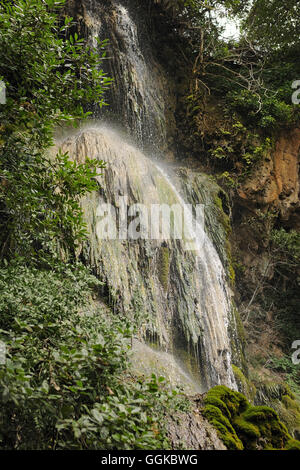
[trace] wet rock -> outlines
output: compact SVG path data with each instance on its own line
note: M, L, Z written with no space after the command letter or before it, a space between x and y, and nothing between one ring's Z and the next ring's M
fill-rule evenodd
M126 207L142 203L150 216L153 206L162 204L169 209L174 206L183 211L174 216L174 227L180 230L185 202L177 188L181 181L169 176L168 171L160 167L156 161L148 158L120 134L107 127L95 124L63 140L60 145L63 152L68 152L72 158L82 163L87 156L107 161L107 167L98 179L101 190L82 201L89 234L89 243L84 249L83 255L104 283L108 292L109 302L116 312L122 312L132 319L138 314L141 323L140 336L143 341L151 342L155 341L161 350L175 355L204 390L220 383L235 387L235 382L231 366L231 343L229 330L235 331L235 326L231 322L231 293L227 285L226 275L221 261L203 226L198 224L195 235L192 219L187 215L185 230L181 232L182 239L174 239L163 224L158 237L151 238L151 229L146 237L142 236L135 240L118 238L115 233L111 240L100 237L98 228L101 215L97 209L107 202L117 208L117 220L120 213L120 194L126 197ZM208 192L211 187L203 181Z
M218 436L216 431L201 414L200 409L203 406L202 401L202 395L196 395L190 399L192 407L191 412L178 412L171 418L169 418L167 426L169 439L173 449L177 449L182 448L186 450L226 450L225 446Z

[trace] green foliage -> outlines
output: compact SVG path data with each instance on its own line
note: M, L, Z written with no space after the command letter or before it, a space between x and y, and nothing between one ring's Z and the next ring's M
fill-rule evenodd
M260 127L269 133L285 125L295 125L299 120L299 106L292 105L291 101L292 89L292 83L300 74L297 48L299 41L300 20L298 4L297 0L290 0L284 3L277 0L255 0L244 17L243 24L243 33L240 41L241 46L245 46L245 42L251 45L251 50L256 53L253 65L253 76L257 78L257 87L249 86L242 90L232 89L227 95L227 104L229 108L237 111L245 118L247 123L253 127Z
M287 348L290 348L291 343L295 338L295 332L300 332L300 326L298 310L299 296L299 289L300 279L297 273L299 272L300 250L300 234L295 230L286 231L283 228L279 229L273 229L270 234L270 248L275 270L273 282L266 294L268 295L268 301L276 302L277 312L277 317L280 324L280 329L286 338ZM274 292L273 285L276 284L277 289Z
M0 187L0 199L5 207L5 216L3 220L1 242L2 246L1 256L10 253L24 255L29 261L33 257L53 257L57 258L61 250L74 252L79 243L86 238L86 230L81 207L79 202L81 196L98 188L95 178L98 173L97 169L104 166L103 162L88 159L82 164L70 161L67 154L58 154L55 159L47 159L37 152L34 156L31 152L29 160L25 161L26 154L19 163L18 172L9 170L4 168L2 174L5 181L5 187Z
M285 448L285 450L289 450L296 451L294 450L300 451L300 445L299 441L292 439L290 440L289 440Z
M277 414L272 408L265 406L251 406L247 400L241 393L233 391L223 386L217 386L210 390L207 394L204 401L205 405L204 412L205 417L211 422L217 430L220 437L228 448L234 450L251 450L260 448L267 449L284 449L291 445L291 438L286 428L280 421ZM295 447L299 445L299 441L296 441Z
M166 410L180 403L175 392L170 391L163 378L137 379L131 374L127 355L134 327L121 317L109 315L97 306L95 290L101 285L84 267L74 261L77 247L85 239L86 229L80 204L81 197L97 188L98 169L104 167L103 162L86 158L83 163L70 161L67 154L49 155L55 125L88 117L82 107L95 103L103 105L103 93L110 82L101 69L105 43L99 43L96 51L90 50L82 39L69 33L75 26L67 17L64 24L57 18L65 1L44 0L18 0L14 2L2 2L0 6L0 22L2 41L0 47L0 73L7 86L7 103L0 106L0 177L1 234L0 244L2 263L0 270L0 337L7 349L6 363L0 366L0 448L5 449L154 449L168 447L162 423Z
M0 198L1 256L26 255L28 260L39 257L53 258L59 243L61 251L68 247L71 252L84 237L82 214L78 201L80 196L96 188L96 183L93 179L97 173L97 168L103 168L103 162L89 160L81 164L71 163L66 155L57 155L56 160L46 157L45 152L52 144L54 127L65 122L74 122L89 115L83 111L83 106L94 104L104 105L103 94L110 82L101 69L105 44L100 42L97 51L90 50L77 34L71 35L72 20L68 17L62 25L57 17L65 1L18 0L14 2L1 2L0 13L1 42L0 47L0 76L6 85L7 102L0 106Z
M235 174L247 175L255 163L260 160L265 145L265 138L273 138L279 130L288 126L297 126L300 116L300 106L292 103L292 84L300 75L297 47L299 35L291 36L299 27L299 14L295 0L285 3L275 0L270 2L257 0L253 2L214 2L201 2L197 10L190 9L178 17L179 30L185 34L178 38L180 49L190 66L186 95L181 101L183 109L179 111L179 122L183 129L183 134L188 134L184 142L189 152L194 149L196 158L206 159L213 168ZM224 39L218 20L221 11L228 13L235 18L244 17L244 26L241 36L235 40ZM241 133L236 133L234 127L228 128L226 126L234 114L247 131L241 141ZM234 184L227 178L225 181L234 189ZM254 152L257 146L262 151ZM212 158L207 160L207 154ZM223 128L226 134L222 133Z
M166 448L168 444L165 439L161 423L161 416L173 403L174 392L170 392L161 378L137 380L130 374L127 354L134 328L124 319L102 313L92 299L95 289L101 284L81 265L58 265L56 270L41 270L25 267L21 262L14 262L8 267L0 268L0 337L7 347L7 363L0 366L0 448L5 449L146 449Z
M251 173L251 172L264 158L268 158L273 145L272 140L268 137L263 137L250 131L241 123L236 114L229 118L226 123L226 129L217 130L211 137L213 147L209 151L212 165L217 164L218 167L221 163L223 169L227 167L232 170L231 172L225 171L219 177L223 179L227 186L234 188L238 185L237 171L239 175L239 179L243 178ZM213 148L219 143L220 144L217 148ZM219 164L216 159L222 160Z
M286 383L290 386L291 390L299 395L300 399L300 371L299 366L295 365L292 361L290 356L284 356L279 358L273 357L268 364L268 368L273 370L284 374Z
M248 126L265 129L270 131L284 125L290 125L295 123L297 116L295 113L295 106L291 104L291 86L288 98L288 103L279 98L278 95L277 90L270 94L270 96L263 98L258 94L250 90L244 90L238 89L231 91L229 90L226 96L226 103L229 111L238 112L246 121Z
M274 247L279 251L281 256L285 256L285 258L295 262L300 261L300 234L296 230L292 230L288 232L282 228L281 229L272 231L271 237Z
M284 49L299 44L300 22L299 3L297 0L289 0L282 2L279 0L255 0L249 14L244 22L244 26L255 39L263 46L268 49Z
M102 60L105 55L104 49L105 43L99 43L99 51L90 50L77 34L71 35L70 31L73 26L71 18L66 18L64 24L60 25L58 15L65 2L64 0L55 1L51 0L18 0L14 2L1 2L0 9L0 24L1 34L0 57L0 75L6 84L7 100L5 106L1 106L1 122L5 133L10 135L14 132L31 132L31 139L40 143L48 143L51 137L49 132L56 123L87 117L83 111L83 106L95 102L104 105L103 91L110 82L100 68Z
M225 188L232 189L236 188L238 184L236 179L230 175L231 174L227 171L224 172L218 175L218 180L220 180L225 187Z

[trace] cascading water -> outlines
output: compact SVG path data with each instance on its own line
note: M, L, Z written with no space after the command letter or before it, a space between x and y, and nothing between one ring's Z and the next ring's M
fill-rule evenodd
M223 363L224 368L228 370L227 384L234 388L235 384L231 368L231 363L230 342L228 334L229 318L231 306L231 300L226 282L226 278L223 266L212 242L204 231L203 225L196 221L196 231L193 227L192 213L188 220L190 227L190 231L194 233L195 237L195 268L205 288L202 289L199 300L201 304L199 315L202 316L203 331L202 344L207 363L210 370L210 375L212 382L218 383L222 383L222 379L218 371L222 368L221 363ZM161 168L160 170L175 193L182 206L186 204L165 172Z
M211 241L200 224L196 226L197 237L195 241L194 250L186 250L186 240L160 239L153 240L142 237L138 240L118 239L101 240L97 226L100 206L109 202L120 212L120 198L126 197L126 205L143 204L151 212L151 206L165 204L170 206L178 204L183 207L184 202L169 175L157 164L124 139L121 134L102 125L95 125L79 132L60 143L62 150L69 153L75 160L82 161L87 156L104 160L107 164L107 168L99 179L101 191L83 202L90 235L89 249L85 254L107 285L111 304L129 316L139 313L142 325L139 339L154 344L180 360L186 370L182 375L190 374L198 385L203 390L220 383L235 387L231 364L231 349L228 329L230 318L230 298L226 284L224 269ZM193 233L191 217L187 217L188 232ZM145 361L148 353L145 348ZM175 219L175 226L179 222Z
M171 78L165 72L154 56L145 22L147 18L147 5L139 0L73 0L77 5L76 10L81 12L78 18L84 25L83 30L88 37L91 45L95 47L97 39L108 39L107 58L103 64L103 68L113 80L112 85L106 96L109 106L95 112L97 118L105 116L105 120L111 120L124 128L128 134L132 136L140 148L154 148L156 153L166 153L172 138L170 128L175 129L174 113L176 105L175 95ZM76 12L71 10L70 13L73 17Z
M61 148L78 161L88 158L98 158L107 162L107 167L99 180L100 190L82 202L89 232L89 245L84 248L84 255L106 285L103 295L115 312L121 312L141 322L140 332L133 348L138 358L135 364L137 369L149 370L154 368L157 373L169 370L168 376L175 383L175 375L189 390L202 391L221 383L236 388L231 365L232 332L236 331L224 269L214 246L201 225L197 225L193 249L186 250L187 240L171 239L167 237L152 239L143 236L136 240L116 236L106 240L98 234L99 206L109 203L116 209L116 218L127 207L142 204L151 212L152 205L184 206L183 194L189 203L204 203L209 196L212 186L204 178L201 191L205 196L203 202L189 185L189 179L178 178L155 159L146 157L139 148L167 160L174 146L176 101L172 81L154 55L145 19L145 4L136 0L75 0L76 11L81 11L81 22L91 43L95 46L97 38L109 38L108 59L104 65L106 72L115 80L107 98L109 105L101 114L100 119L117 123L126 132L112 130L110 125L92 124L60 142ZM193 233L192 214L189 210L185 214L188 232ZM224 238L213 237L218 249L223 246ZM212 215L214 223L213 236L221 224ZM132 135L136 145L127 142L127 135ZM175 229L181 222L174 218Z

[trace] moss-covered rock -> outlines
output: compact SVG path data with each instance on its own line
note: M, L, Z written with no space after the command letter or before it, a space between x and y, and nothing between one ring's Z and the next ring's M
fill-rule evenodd
M285 450L296 450L300 451L300 442L294 439L290 439L287 444L285 448Z
M296 397L291 390L288 384L277 380L278 381L267 380L263 381L262 379L254 381L256 388L256 393L254 400L257 404L266 405L274 409L277 413L280 419L287 428L289 433L290 434L295 437L299 436L300 424L300 407Z
M217 430L219 436L227 447L232 450L279 449L300 450L300 442L295 440L290 436L286 427L280 420L275 410L266 406L251 406L245 396L224 386L217 386L210 390L207 394L204 400L204 415L208 420Z
M241 418L244 422L253 424L259 429L262 439L260 443L252 439L252 434L246 433L242 438L245 448L252 448L255 446L259 446L277 449L283 449L290 438L287 428L280 422L278 415L272 408L265 406L251 406L242 414Z
M243 450L243 445L236 433L230 422L218 407L211 405L207 404L205 408L204 415L208 420L216 429L221 439L229 450Z
M239 391L245 395L248 400L253 401L256 393L256 388L254 384L249 380L237 366L233 365L232 366L233 371Z
M223 441L227 448L233 450L243 450L244 447L242 442L239 438L232 424L234 416L240 414L247 406L247 401L245 397L238 392L235 392L224 386L216 386L208 392L204 400L205 407L204 411L204 415L213 426L217 429L219 436Z

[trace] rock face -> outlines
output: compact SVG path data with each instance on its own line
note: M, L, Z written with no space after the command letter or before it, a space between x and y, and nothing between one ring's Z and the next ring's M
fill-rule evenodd
M89 245L84 255L105 284L110 304L114 306L117 312L122 312L132 318L137 314L143 326L140 333L141 338L175 356L198 383L201 391L222 383L234 388L235 382L231 366L231 345L230 332L236 332L231 303L231 293L227 285L226 275L218 254L202 225L198 224L194 232L190 211L184 215L185 202L178 189L181 183L189 184L184 180L169 176L168 172L125 140L123 136L109 127L95 125L65 139L60 144L63 152L68 152L70 156L81 163L87 156L107 161L107 168L99 179L100 192L85 199L83 203L89 234ZM99 230L99 223L103 220L102 207L109 202L116 210L116 228L120 228L119 215L126 197L126 211L134 206L136 212L129 217L131 225L139 214L140 205L147 209L147 216L139 229L137 239L119 238L119 233L113 233L111 239L106 239ZM162 223L159 235L152 236L152 229L156 224L151 214L151 209L162 205L179 209L169 219L176 232L168 231ZM202 189L207 199L211 187L203 177ZM196 192L190 187L191 203L201 203ZM181 230L183 220L184 217L184 231ZM173 233L179 234L174 239Z
M300 188L299 177L300 134L300 133L300 127L280 135L277 141L275 148L268 158L266 158L253 174L239 190L240 203L249 208L264 208L271 207L278 210L280 217L282 221L288 221L291 217L296 222L292 225L299 227L300 221L300 205L299 192Z
M107 98L109 106L100 112L96 111L96 117L106 122L106 128L97 126L82 131L77 135L66 139L61 143L63 151L68 151L74 159L81 161L87 156L104 160L108 163L103 177L99 179L100 192L83 202L90 236L89 246L85 248L84 255L104 282L108 301L118 311L130 316L139 315L143 325L139 338L175 357L199 385L201 392L220 383L236 388L236 383L231 369L232 337L237 341L235 318L232 311L231 292L227 284L227 277L220 258L225 240L222 224L214 214L215 201L211 183L204 177L195 178L183 172L177 177L169 177L168 171L154 163L159 154L165 162L173 159L170 143L174 137L176 101L173 78L168 76L163 64L159 63L151 43L150 24L145 4L137 0L69 0L68 11L79 23L79 29L95 48L98 40L109 39L107 58L103 64L106 72L115 79ZM197 237L190 250L185 249L186 240L164 238L151 240L144 238L135 241L124 239L103 240L99 238L97 227L99 221L98 206L103 203L111 203L120 214L120 197L126 197L128 206L135 204L144 204L150 209L151 204L179 205L183 207L184 203L213 205L209 218L213 243L201 227L197 227ZM136 145L129 144L125 136L131 135ZM175 216L175 227L181 223ZM112 126L117 126L118 131L112 131ZM147 159L146 152L153 157Z
M124 129L134 138L140 148L147 149L159 154L166 153L169 144L175 131L175 119L174 114L176 103L173 80L159 63L152 48L149 27L149 18L147 14L147 6L138 0L107 0L103 1L85 0L68 0L68 12L79 21L81 32L86 35L93 46L97 47L97 39L103 40L108 38L107 57L103 64L103 68L114 81L110 90L106 96L109 106L101 110L96 110L96 117L104 117L106 121L110 120Z
M190 399L192 406L192 410L188 413L178 412L173 417L168 420L168 436L173 449L180 449L182 447L187 450L226 450L225 446L218 436L216 431L201 414L200 409L202 405L202 395L196 395Z
M238 342L236 321L232 307L232 294L223 264L226 257L226 229L218 214L219 206L215 199L220 189L206 175L196 174L186 169L181 169L171 176L168 168L158 164L156 159L159 155L165 162L174 160L171 148L176 148L174 137L176 132L175 119L176 100L174 78L167 75L166 69L157 59L151 43L149 19L145 13L146 3L138 0L68 0L68 11L79 23L81 31L96 48L98 39L109 39L107 59L104 63L104 70L115 80L107 98L110 107L95 114L107 124L95 124L61 140L60 147L81 163L86 157L104 160L108 165L99 181L99 192L84 200L83 205L89 236L88 245L84 247L82 255L104 283L103 296L116 313L137 319L142 325L133 347L135 371L144 375L153 372L167 376L173 384L183 386L187 393L204 392L218 383L237 388L232 369L232 352ZM189 234L182 240L165 237L150 240L142 237L138 240L118 239L106 240L99 236L98 224L100 219L99 205L110 203L117 209L117 215L122 209L120 202L121 197L126 197L128 206L143 204L149 208L154 204L178 205L183 207L184 203L205 204L207 212L208 231L196 226L197 237L186 250ZM200 415L201 394L192 399L192 412L178 413L168 421L168 434L174 450L182 445L189 450L225 449L212 426ZM136 144L129 143L126 136L130 135ZM174 216L174 226L178 226L181 222Z

